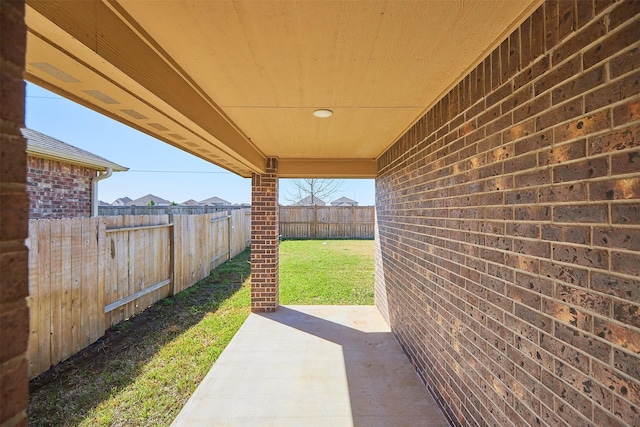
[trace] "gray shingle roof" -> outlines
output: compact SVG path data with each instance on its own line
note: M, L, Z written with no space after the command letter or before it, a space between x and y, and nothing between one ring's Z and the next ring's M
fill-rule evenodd
M331 205L336 206L345 206L358 205L358 202L347 197L342 197L338 199L337 199L332 202L331 201Z
M230 205L230 203L229 202L218 197L215 196L201 201L199 203L203 205Z
M133 200L126 204L126 206L147 206L152 199L156 205L170 205L171 203L170 201L151 194L146 195L137 199Z
M127 171L128 167L124 167L92 153L33 130L24 128L22 131L23 136L27 139L27 152L29 156L48 159L75 164L97 170L104 171L111 167L113 171Z

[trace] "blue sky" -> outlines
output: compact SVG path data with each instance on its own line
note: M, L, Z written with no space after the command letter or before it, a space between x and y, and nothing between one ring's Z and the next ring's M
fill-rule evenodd
M216 196L233 203L250 203L250 179L245 179L190 154L182 151L33 84L27 82L26 115L27 127L98 155L128 168L129 172L118 172L99 184L99 199L109 203L120 197L128 196L133 199L150 194L180 203L189 199L200 200ZM326 202L345 196L358 201L360 205L373 205L375 197L374 180L349 179L343 181L339 191ZM292 191L289 179L280 179L280 204L290 204L286 197Z

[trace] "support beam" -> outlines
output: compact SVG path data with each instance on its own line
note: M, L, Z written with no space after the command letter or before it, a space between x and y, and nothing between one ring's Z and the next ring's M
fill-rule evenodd
M279 246L278 173L278 158L266 158L266 174L253 174L252 179L251 232L251 308L253 312L273 312L278 308L279 264Z

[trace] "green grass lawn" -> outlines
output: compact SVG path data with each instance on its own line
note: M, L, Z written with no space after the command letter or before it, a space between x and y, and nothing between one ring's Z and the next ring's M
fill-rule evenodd
M280 243L280 305L372 305L374 294L373 287L374 267L373 254L375 241L369 240L311 240L299 241L291 240Z
M249 255L247 251L213 271L210 276L178 295L162 300L142 313L110 329L103 339L30 382L30 401L28 412L31 426L165 426L170 424L249 314L250 300ZM373 241L286 241L280 246L280 304L373 304Z

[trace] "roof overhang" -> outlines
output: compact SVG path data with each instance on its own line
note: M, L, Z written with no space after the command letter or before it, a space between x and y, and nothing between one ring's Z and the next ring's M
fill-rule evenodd
M93 1L27 0L27 79L130 126L242 176L265 172L265 158L278 156L280 177L376 177L376 159L540 5L543 0L463 0L440 2L409 1L259 2L235 1L157 1L153 3L125 0ZM316 119L312 113L316 108L330 108L335 113L328 119Z

